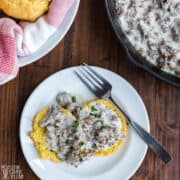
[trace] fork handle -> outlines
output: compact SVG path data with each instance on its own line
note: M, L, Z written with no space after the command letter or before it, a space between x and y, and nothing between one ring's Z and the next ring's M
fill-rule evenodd
M129 123L134 129L136 132L143 140L151 149L155 154L159 156L159 157L164 163L168 163L172 159L170 155L160 143L149 133L137 123L130 119L130 118L121 108L113 99L112 97L108 98L117 106L126 118Z

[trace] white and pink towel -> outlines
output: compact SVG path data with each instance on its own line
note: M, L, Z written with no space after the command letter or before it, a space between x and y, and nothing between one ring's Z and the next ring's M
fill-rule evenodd
M18 56L26 56L31 54L38 50L47 40L57 29L61 24L66 14L71 7L75 0L52 0L49 10L47 14L39 18L36 22L32 23L22 21L18 24L13 20L9 18L0 18L0 86L17 76L18 70Z

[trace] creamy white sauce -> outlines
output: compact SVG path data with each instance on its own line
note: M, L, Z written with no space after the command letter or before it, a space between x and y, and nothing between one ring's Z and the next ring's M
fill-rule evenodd
M115 112L107 108L104 104L95 102L91 103L91 107L85 107L80 105L77 100L77 97L71 95L65 92L62 92L58 94L56 99L57 101L56 105L51 106L50 110L48 114L41 124L42 127L46 127L46 139L47 147L51 150L57 152L58 156L63 160L75 166L77 166L82 162L92 156L94 152L96 152L107 149L117 143L117 141L122 140L124 136L121 131L122 127L121 121ZM70 108L68 113L63 110L63 108Z
M83 108L79 117L79 120L80 118L83 123L84 119L88 119L92 120L93 125L87 125L87 129L86 127L89 137L90 135L91 137L88 142L84 147L88 149L93 149L92 146L94 142L97 146L97 148L96 150L98 151L103 149L104 150L110 147L118 141L114 139L113 134L110 129L115 130L120 133L118 135L119 140L122 136L123 139L123 135L121 133L122 124L121 121L115 112L109 109L107 109L105 105L101 103L97 103L95 102L94 104L93 102L91 107L93 107L97 110L93 111L88 108ZM96 140L93 135L94 133L94 128L99 128L99 132L100 130L102 134L102 136L104 136L108 139L109 137L109 140L105 143L101 143ZM96 125L93 124L96 123ZM100 128L105 128L103 129Z
M146 59L163 70L176 75L180 76L180 0L116 0L116 6L119 17L119 21L123 30L126 34L129 40L138 52L142 55L146 57Z

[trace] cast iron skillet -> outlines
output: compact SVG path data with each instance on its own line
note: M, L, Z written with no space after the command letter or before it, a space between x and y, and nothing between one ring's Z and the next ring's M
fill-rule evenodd
M108 19L109 19L111 26L113 30L114 31L118 41L121 44L125 51L127 55L129 60L136 65L141 68L147 71L155 76L160 79L178 87L180 87L180 77L167 73L161 70L155 66L151 64L148 60L139 54L131 44L123 31L118 21L118 18L115 7L115 0L104 0L105 2L105 7Z

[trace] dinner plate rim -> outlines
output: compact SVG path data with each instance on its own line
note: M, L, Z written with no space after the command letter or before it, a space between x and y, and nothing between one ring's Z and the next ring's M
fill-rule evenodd
M56 72L56 73L53 74L44 79L31 93L29 97L27 99L23 108L20 119L20 132L19 130L20 145L25 159L27 163L31 169L36 175L36 176L40 178L42 177L38 174L37 173L33 167L28 161L26 156L25 153L23 146L22 140L23 138L21 134L22 134L22 125L21 127L24 111L25 111L29 101L35 92L38 91L39 88L50 79L64 71L73 70L79 67L80 66L72 66L74 67L69 67ZM144 103L142 99L136 90L128 81L118 74L107 69L96 66L91 66L94 68L95 68L99 69L104 70L117 76L123 80L130 89L134 92L142 106L144 110L146 118L147 131L150 132L150 125L148 113ZM147 145L146 145L143 152L142 151L142 156L139 162L131 173L127 178L128 179L134 175L136 171L137 171L144 160L147 153L148 148Z
M65 16L64 20L63 21L54 34L48 38L46 42L35 52L31 55L23 57L18 56L18 59L19 67L23 67L33 63L39 60L53 50L60 42L65 36L71 27L75 19L78 12L78 11L80 4L80 0L75 0L72 6ZM66 23L67 18L67 16L69 21L67 22ZM65 24L65 25L63 24L64 22ZM70 14L72 15L69 15Z

